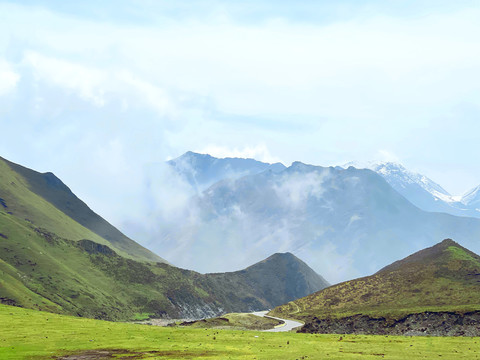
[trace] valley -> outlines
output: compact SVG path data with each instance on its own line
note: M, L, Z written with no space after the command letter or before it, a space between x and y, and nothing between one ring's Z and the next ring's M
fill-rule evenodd
M318 1L231 0L163 1L139 0L32 1L0 0L0 360L132 360L151 359L380 360L480 360L480 11L480 1L380 1L376 0Z
M92 211L80 200L53 174L41 174L0 159L0 193L3 203L0 213L0 302L8 304L47 311L108 320L131 320L152 317L165 317L197 319L219 315L228 312L249 312L273 307L328 286L327 282L291 253L275 254L240 271L225 273L202 274L173 266L125 236Z
M0 312L6 323L11 320L34 338L38 338L38 324L20 320L30 318L53 325L45 338L57 339L63 326L73 336L62 335L62 347L25 347L15 335L3 335L5 340L17 345L0 346L0 354L17 354L19 358L49 353L60 359L103 358L114 356L189 358L193 357L270 358L281 355L311 357L320 351L327 358L347 358L361 354L369 358L381 354L400 359L407 341L420 349L412 358L435 354L477 356L471 348L458 352L455 344L475 341L480 334L478 326L480 310L480 257L450 238L385 266L373 274L332 285L291 252L275 253L241 270L203 274L177 267L133 241L96 214L53 174L42 174L1 159L0 188L1 204L0 219ZM356 227L358 234L367 217L365 208L371 212L368 228L375 224L384 237L387 230L407 228L410 233L419 232L421 222L437 229L428 236L454 230L474 241L479 220L425 212L413 206L378 175L369 170L323 168L297 163L288 168L247 161L259 167L230 179L218 181L192 197L193 201L211 211L207 218L215 225L219 219L236 219L235 206L272 224L289 221L297 222L296 238L305 242L296 251L315 262L317 245L305 239L320 224L330 223L329 238L348 239L346 230ZM373 244L362 235L354 241L363 248L350 248L358 262L382 255L383 263L411 246L407 238L399 243L379 239ZM235 245L229 249L210 249L212 263L223 253L222 260L233 263L246 254ZM243 245L258 253L260 243L264 252L284 245L253 238ZM168 318L183 318L188 320L163 328L152 326L119 323L136 321L151 324ZM112 337L92 330L92 326L132 334ZM269 228L242 224L243 236ZM84 333L71 329L76 322L89 331ZM204 253L193 243L190 250L199 257ZM223 235L231 245L235 232L228 232ZM216 179L231 166L215 170ZM438 341L424 335L442 339L433 351L430 346ZM424 242L416 235L415 247ZM303 186L292 192L299 180ZM352 214L363 214L352 222ZM289 199L286 207L280 194ZM414 340L404 336L423 335ZM342 344L356 344L348 350ZM240 233L236 224L230 230Z

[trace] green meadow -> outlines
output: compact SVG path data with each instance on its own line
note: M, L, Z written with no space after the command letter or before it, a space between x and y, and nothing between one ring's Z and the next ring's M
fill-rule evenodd
M433 337L354 336L324 335L287 333L270 333L250 331L178 328L165 328L143 325L111 322L66 316L9 306L0 305L0 359L31 359L74 358L73 355L90 355L86 359L99 358L151 359L167 358L172 359L192 359L204 357L210 359L407 359L480 359L480 338L454 337L445 338Z

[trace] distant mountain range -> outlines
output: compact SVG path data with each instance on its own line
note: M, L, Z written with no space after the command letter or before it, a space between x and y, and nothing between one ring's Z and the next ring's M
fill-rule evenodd
M272 316L293 317L306 321L303 332L337 333L391 334L422 335L461 335L478 336L480 332L477 324L480 317L480 256L466 249L449 238L431 247L420 251L393 263L370 276L341 283L281 306L272 311Z
M327 282L299 259L290 253L272 255L268 259L237 272L204 275L172 266L161 258L124 235L94 212L71 192L69 188L50 172L42 174L0 158L0 302L34 309L111 320L134 320L150 316L199 318L218 315L223 313L259 310L273 307L328 286ZM230 258L235 258L236 254L229 254Z
M374 162L363 164L352 162L342 166L345 168L352 166L360 169L365 168L372 170L380 175L396 190L411 202L422 210L436 212L443 212L458 216L476 217L480 219L480 185L461 196L453 196L439 185L427 177L423 175L407 170L403 165L392 162Z
M200 193L215 183L225 179L236 179L248 175L254 175L269 170L276 172L283 171L286 167L280 163L269 164L252 159L234 158L225 158L219 159L206 154L200 154L189 151L183 155L167 162L172 168L198 192Z
M480 250L480 219L463 216L451 216L446 210L466 214L467 210L452 207L442 196L447 197L445 190L427 178L409 172L399 165L385 164L376 166L374 171L349 167L319 167L296 162L287 168L243 159L216 159L210 156L189 152L169 163L177 173L188 179L191 184L201 184L185 208L180 220L159 224L155 242L150 243L151 248L161 250L163 255L174 264L204 272L211 272L244 268L251 260L258 261L275 251L289 251L303 259L330 281L335 282L369 274L386 265L398 257L434 244L440 238L454 238L475 250ZM234 171L235 177L230 175L238 162L242 163L241 172ZM473 193L468 204L475 204ZM436 203L438 212L431 212ZM216 169L213 177L211 167Z

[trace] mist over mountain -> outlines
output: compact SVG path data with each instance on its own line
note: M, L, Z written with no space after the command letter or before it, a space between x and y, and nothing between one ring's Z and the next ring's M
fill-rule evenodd
M218 181L228 178L233 179L239 178L243 176L257 174L266 170L271 170L275 172L280 172L286 168L283 164L279 163L269 164L252 159L234 158L225 158L221 159L213 157L207 154L200 154L189 151L181 156L167 162L172 168L177 173L194 188L197 192L201 192Z
M67 314L113 320L130 320L145 312L151 316L188 317L199 318L219 315L225 312L247 312L270 308L306 295L330 285L302 261L290 253L281 254L277 252L261 262L240 271L204 275L170 265L161 258L126 236L94 212L67 187L61 180L51 173L40 173L0 158L0 298L0 303ZM210 254L210 258L215 258L216 254ZM233 260L237 254L230 254Z
M410 202L375 172L367 169L314 166L296 162L282 171L274 171L267 167L264 171L233 178L225 177L203 191L185 200L182 207L176 208L175 216L157 218L157 227L152 228L154 241L149 242L148 246L176 265L204 272L215 272L240 269L252 262L259 261L274 252L290 252L303 259L332 283L372 273L396 259L435 243L438 238L454 238L476 251L478 247L477 240L480 235L480 220L424 211ZM189 157L196 159L204 156L192 153Z

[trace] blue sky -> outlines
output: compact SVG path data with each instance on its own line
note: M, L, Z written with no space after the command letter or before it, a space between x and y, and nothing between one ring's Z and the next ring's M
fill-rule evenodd
M96 1L68 2L59 0L0 2L0 156L41 171L53 171L96 210L114 220L119 203L135 198L134 189L142 184L136 175L144 164L178 156L189 149L219 156L248 156L267 161L281 161L288 165L296 160L319 165L343 164L349 161L395 160L432 178L453 194L460 194L480 183L479 148L480 121L480 6L478 1L178 1Z

